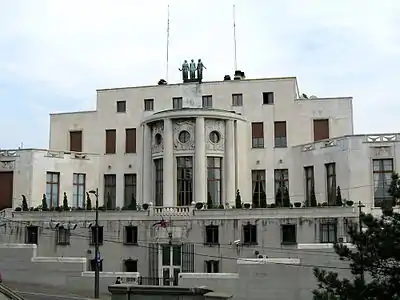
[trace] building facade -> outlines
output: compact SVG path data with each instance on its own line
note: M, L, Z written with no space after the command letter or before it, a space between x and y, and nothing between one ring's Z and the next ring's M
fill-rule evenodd
M102 276L131 276L139 274L152 284L175 284L179 273L238 273L239 260L261 260L268 263L303 269L307 266L333 266L339 262L326 259L336 241L349 242L346 229L358 220L357 202L362 201L365 210L374 212L385 201L391 201L388 189L391 173L397 169L400 134L353 135L352 97L321 98L299 94L296 78L243 79L215 82L172 84L142 87L97 90L97 106L96 111L50 114L50 150L29 149L1 150L0 155L0 197L2 208L12 207L17 210L11 213L4 211L0 250L18 255L17 247L25 250L34 244L34 261L47 261L51 258L63 257L62 263L77 263L80 276L93 276L94 212L86 209L89 199L94 203L88 191L97 191L101 208L100 218L101 258ZM311 269L300 276L314 285ZM29 211L20 211L22 194L26 198ZM9 270L9 276L15 275L5 259L1 268ZM50 211L42 211L44 202Z

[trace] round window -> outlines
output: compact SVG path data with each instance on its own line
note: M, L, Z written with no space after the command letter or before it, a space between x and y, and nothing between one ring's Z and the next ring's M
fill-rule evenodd
M190 139L190 133L187 131L184 130L180 132L178 138L181 143L187 143Z
M156 145L160 145L162 142L162 135L159 133L158 132L155 136L155 143Z
M215 131L213 131L209 134L209 138L212 143L218 143L220 140L220 136L219 132Z

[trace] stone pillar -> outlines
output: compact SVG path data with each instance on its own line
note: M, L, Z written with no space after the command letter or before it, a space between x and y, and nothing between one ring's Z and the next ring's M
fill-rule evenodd
M226 120L226 127L225 150L225 170L224 174L225 180L225 195L226 197L225 202L227 202L231 205L234 205L235 201L235 193L236 195L235 186L235 177L236 171L235 150L234 127L234 120Z
M143 131L143 141L142 145L143 161L143 171L142 169L143 179L142 177L143 183L142 187L143 189L143 196L142 203L148 203L153 202L152 191L154 185L152 181L152 167L153 169L152 160L152 154L151 147L152 149L151 132L151 128L146 124L144 124L142 129Z
M194 190L195 194L194 201L197 202L207 202L206 195L206 165L205 142L205 122L204 117L196 117L195 134L195 172L194 181L195 185Z
M173 128L171 119L164 119L164 138L163 136L164 141L163 160L163 205L167 207L170 206L175 206L176 204L174 192L174 180L175 176L174 165L174 158L173 154L174 150L173 145Z

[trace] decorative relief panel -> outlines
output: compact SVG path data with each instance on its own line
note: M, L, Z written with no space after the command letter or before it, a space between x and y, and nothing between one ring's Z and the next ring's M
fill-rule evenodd
M224 152L225 140L225 123L223 120L207 119L205 121L205 133L206 151L211 152Z
M152 153L154 154L163 152L164 148L164 123L162 122L157 122L152 128Z
M372 151L372 157L377 158L388 158L392 157L392 147L385 147L381 146L383 147L370 147L370 148Z
M174 145L174 150L180 151L189 150L194 150L195 148L195 123L191 120L179 120L173 123Z
M0 161L0 170L13 170L15 166L15 161Z

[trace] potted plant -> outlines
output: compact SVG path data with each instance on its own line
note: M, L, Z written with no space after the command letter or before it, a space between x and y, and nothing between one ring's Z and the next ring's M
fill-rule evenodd
M20 207L16 207L14 211L19 211L17 212L22 211L22 208Z
M143 209L146 210L149 208L149 204L145 203L143 203L142 206Z
M243 205L245 209L249 209L251 206L251 204L249 203L244 203L244 205Z
M294 206L297 208L300 208L301 206L301 202L294 202Z
M242 208L241 196L240 193L239 188L236 193L235 204L235 208L240 209Z
M311 189L310 202L310 206L313 207L317 207L317 201L315 193L315 189L313 185Z
M276 208L278 206L274 203L273 203L271 204L270 205L271 208Z
M198 202L195 204L195 208L198 210L202 209L204 205L203 204L202 202Z
M336 206L343 206L343 204L341 192L340 186L337 187L336 200Z
M207 209L211 209L213 208L213 204L211 195L212 194L208 193L207 200Z
M26 196L22 194L22 211L29 211L29 210L26 197L24 197Z
M86 194L86 210L91 211L92 209L92 205L90 195L87 191Z
M353 206L354 202L350 200L348 200L347 202L346 200L346 205L350 207Z
M224 209L224 205L222 204L221 203L218 207L218 209Z
M322 205L322 207L327 207L328 205L328 203L327 202L323 202Z
M46 211L50 210L48 208L46 196L47 195L43 194L42 201L42 211Z
M63 205L62 209L65 211L69 211L68 200L66 192L64 192L63 201Z

